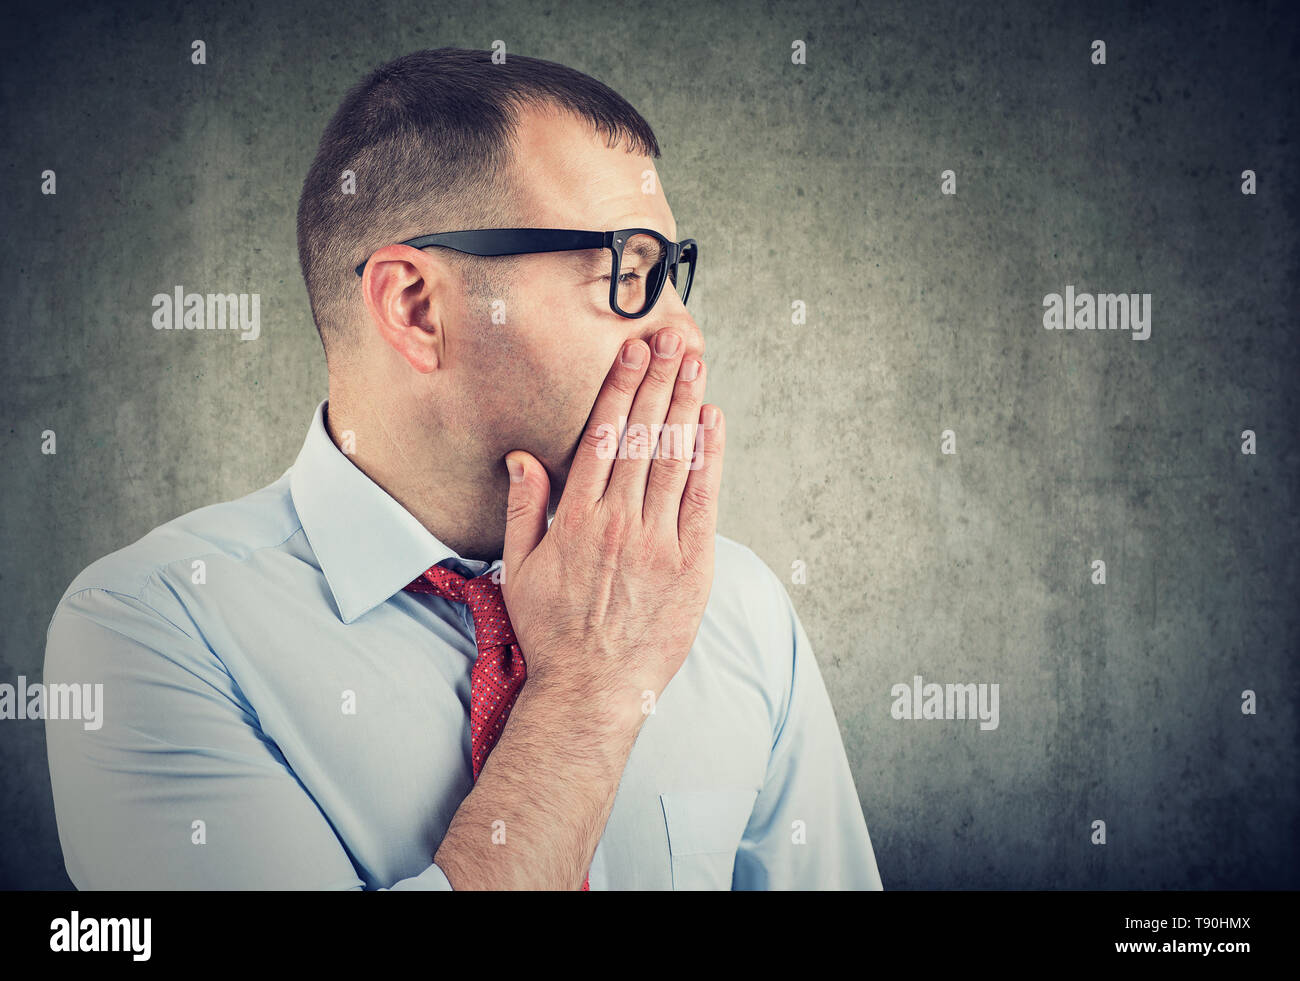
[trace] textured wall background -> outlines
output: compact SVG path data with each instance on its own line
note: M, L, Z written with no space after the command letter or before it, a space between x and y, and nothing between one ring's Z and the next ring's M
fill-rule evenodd
M11 16L3 42L0 283L4 471L0 571L5 597L0 682L39 679L47 621L61 592L82 567L184 511L246 493L278 477L293 460L327 378L295 259L296 196L324 124L345 90L375 65L418 47L507 45L510 51L563 62L608 82L647 116L666 152L658 168L683 235L701 240L702 265L690 305L707 338L712 398L728 411L729 443L720 531L753 547L788 583L831 690L886 888L1219 888L1300 886L1297 780L1297 367L1296 28L1281 3L1114 6L726 3L516 5L237 3L106 6ZM65 889L40 721L0 721L0 886ZM151 296L174 287L261 294L262 337L151 329ZM1152 336L1045 331L1041 300L1069 284L1080 291L1152 293ZM1000 725L892 719L890 687L917 674L929 681L1000 684ZM208 65L190 65L192 39L207 41ZM1239 193L1245 168L1258 172L1258 195ZM39 193L44 169L57 171L57 196ZM1090 64L1092 40L1107 41L1107 65ZM791 65L792 40L807 41L807 65ZM57 431L57 456L39 452L44 429ZM1258 454L1239 451L1245 428L1258 432ZM1107 562L1106 585L1090 583L1092 560ZM945 169L956 172L957 195L939 194ZM1095 819L1107 822L1107 845L1090 844ZM1258 693L1258 715L1241 713L1246 688ZM791 324L793 300L807 302L808 323ZM940 453L942 430L955 431L957 454ZM794 561L807 563L807 583L791 582Z

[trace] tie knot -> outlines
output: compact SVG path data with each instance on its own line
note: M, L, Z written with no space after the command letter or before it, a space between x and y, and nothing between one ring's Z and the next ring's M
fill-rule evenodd
M432 593L454 602L466 602L464 589L468 579L453 570L440 565L435 565L427 570L417 579L405 587L406 591Z
M463 603L468 606L475 625L476 643L480 650L504 644L508 645L516 642L499 586L488 572L470 580L445 566L435 565L406 587L407 591L432 593L450 601Z

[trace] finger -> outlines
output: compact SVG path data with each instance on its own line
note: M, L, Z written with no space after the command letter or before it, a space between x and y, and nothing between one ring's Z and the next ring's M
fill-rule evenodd
M502 558L505 581L510 582L519 566L537 546L547 531L547 512L550 490L549 478L544 467L534 457L523 451L513 451L506 455L506 463L510 478L505 535Z
M682 361L668 413L658 437L650 467L643 511L643 522L666 531L676 532L682 496L694 451L702 398L705 388L705 366L693 357Z
M628 416L634 397L647 369L649 350L644 341L634 338L624 343L599 392L570 467L561 503L594 504L605 493L622 434L620 427Z
M678 523L678 534L682 557L689 562L694 561L711 542L716 531L717 509L725 443L725 419L720 409L707 403L701 411L697 445L682 497Z
M665 328L655 335L650 363L630 409L623 445L614 463L604 498L605 502L616 502L626 509L626 514L638 516L642 514L652 447L651 427L663 423L668 410L685 347L681 333L675 329Z

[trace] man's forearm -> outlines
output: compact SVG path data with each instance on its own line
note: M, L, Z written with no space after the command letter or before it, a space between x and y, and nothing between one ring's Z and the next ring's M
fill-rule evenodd
M499 740L485 763L475 786L455 814L434 859L455 889L580 889L609 816L621 777L643 718L631 713L600 713L569 694L547 692L528 682L524 685Z

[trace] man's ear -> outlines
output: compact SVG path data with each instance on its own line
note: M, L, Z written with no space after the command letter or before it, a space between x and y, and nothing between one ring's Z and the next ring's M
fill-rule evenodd
M428 373L438 369L445 361L446 340L445 333L446 316L453 290L458 289L459 278L448 264L439 258L411 247L393 244L376 251L367 262L361 281L361 292L373 328L384 342L400 355L418 372Z

